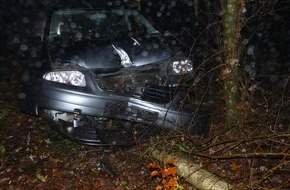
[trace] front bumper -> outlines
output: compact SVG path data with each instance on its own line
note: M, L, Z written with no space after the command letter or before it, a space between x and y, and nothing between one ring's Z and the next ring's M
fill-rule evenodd
M178 102L181 98L183 94L177 94L170 104L157 104L130 97L120 96L100 91L81 91L79 87L64 88L64 85L56 83L44 81L41 90L40 97L38 101L38 108L42 108L56 110L73 113L75 109L81 110L82 115L86 115L90 116L112 118L136 121L148 124L153 124L168 128L185 127L183 126L195 125L201 117L206 117L205 112L197 112L193 113L188 111L182 111Z
M56 110L60 112L74 113L77 109L80 115L89 117L102 118L117 119L150 125L179 130L206 136L208 133L208 122L209 114L201 111L182 111L180 107L180 102L183 96L181 92L176 94L176 95L170 104L161 104L153 103L130 97L121 96L103 91L99 89L93 89L70 86L63 84L47 81L43 81L40 90L40 95L37 104L36 110L48 109L49 110ZM82 137L81 141L86 143L86 139ZM87 139L89 143L91 139Z

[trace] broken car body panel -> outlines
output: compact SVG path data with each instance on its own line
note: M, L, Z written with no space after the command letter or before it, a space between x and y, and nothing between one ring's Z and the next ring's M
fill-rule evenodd
M133 10L100 10L67 9L55 11L48 20L46 33L44 37L43 55L44 59L40 73L34 81L24 79L23 86L25 96L22 100L22 110L38 115L42 111L51 123L58 124L54 128L63 135L83 143L95 145L120 145L132 140L133 129L126 127L129 123L136 127L140 123L151 126L156 126L193 132L202 133L206 131L207 115L201 112L194 112L182 109L181 105L186 94L182 86L183 81L193 70L192 62L179 53L169 49L165 42L149 22L139 13ZM111 136L107 136L109 126L104 128L111 120L126 121L125 126L110 130ZM118 140L112 136L121 136L128 133L125 139Z

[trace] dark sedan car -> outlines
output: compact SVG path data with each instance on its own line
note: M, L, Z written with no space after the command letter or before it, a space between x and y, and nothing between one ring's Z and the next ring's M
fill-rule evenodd
M186 95L183 85L185 79L192 74L194 69L191 60L187 59L181 52L177 51L177 47L172 48L172 40L169 45L154 27L138 12L134 10L120 10L112 9L108 10L78 9L63 9L54 11L48 18L42 43L42 57L38 66L31 70L27 76L22 79L23 92L21 102L22 110L30 114L41 115L48 119L50 127L60 134L82 143L94 145L123 145L132 142L136 137L140 137L145 130L153 131L161 127L197 133L206 132L208 115L202 112L191 109L183 109L184 99Z

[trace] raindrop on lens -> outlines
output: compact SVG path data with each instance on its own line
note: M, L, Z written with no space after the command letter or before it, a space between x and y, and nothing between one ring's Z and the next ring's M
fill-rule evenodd
M76 38L82 38L82 33L81 32L77 32L76 34Z
M243 6L242 13L246 13L247 11L248 10L244 7Z
M273 46L270 50L270 52L275 53L276 52L276 48L274 47Z
M100 36L100 34L99 33L95 33L94 37L95 35L95 38L99 38Z
M21 44L20 46L20 50L23 51L27 51L28 49L28 48L26 44Z
M248 47L247 52L248 55L254 55L254 46L252 45Z
M19 66L18 62L14 60L12 62L13 67L14 66Z
M246 44L244 45L248 44L249 40L248 39L244 39L243 42L243 44Z
M118 6L122 3L120 1L116 1L116 3Z
M157 49L159 48L159 44L155 43L154 42L153 46L156 50Z
M23 23L27 24L29 21L30 20L26 17L23 17L22 20Z
M35 58L36 56L37 58L37 54L34 50L32 53L31 51L31 57Z
M162 55L162 57L168 57L168 53L167 52L163 52Z
M20 43L20 41L18 37L14 37L12 41L14 41L12 42L16 44Z
M65 52L65 50L61 48L59 51L60 54L64 54Z
M172 40L171 43L172 45L176 45L176 41L174 40Z
M40 68L42 64L40 63L42 62L38 61L35 63L35 67Z
M142 54L142 56L146 57L147 55L148 57L148 52L147 51L143 51Z
M24 99L26 97L25 93L19 93L18 98L20 99Z
M76 23L72 22L70 25L70 27L74 29L75 27L76 29Z

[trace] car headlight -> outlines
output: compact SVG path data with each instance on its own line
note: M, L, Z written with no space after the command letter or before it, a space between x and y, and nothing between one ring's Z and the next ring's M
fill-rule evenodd
M192 61L185 59L187 60L174 61L172 65L172 68L175 74L184 74L192 71L193 69Z
M44 74L43 79L55 82L57 82L71 85L83 87L86 86L86 83L84 74L78 71L54 71L56 72L51 72Z

